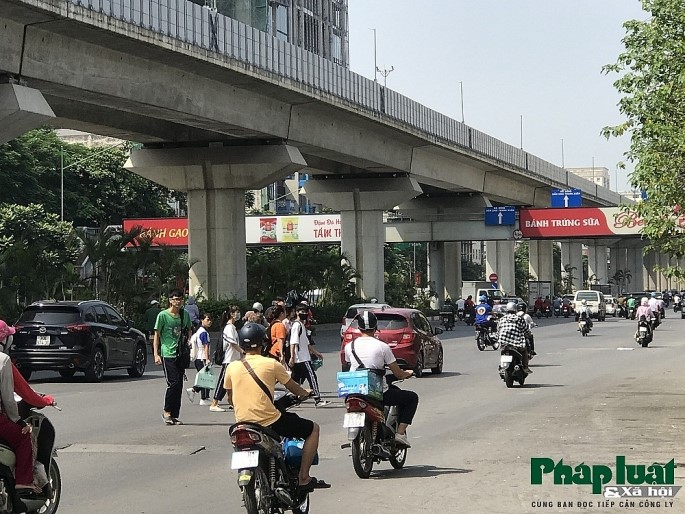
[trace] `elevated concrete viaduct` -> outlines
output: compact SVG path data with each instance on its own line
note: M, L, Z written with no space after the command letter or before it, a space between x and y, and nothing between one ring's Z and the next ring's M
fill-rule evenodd
M621 202L619 195L445 116L335 64L184 0L0 0L0 73L42 93L57 117L52 124L144 143L146 148L133 153L126 167L165 186L189 192L191 239L190 255L203 263L193 268L192 287L203 286L208 296L246 295L241 191L305 168L315 177L306 186L308 193L328 198L343 214L346 231L344 248L363 272L358 293L383 299L380 212L412 198L423 199L426 209L432 204L433 193L455 194L459 203L467 193L484 196L484 203L548 207L550 188L581 188L585 205L615 205ZM513 291L513 240L489 243L488 270L496 270ZM434 246L433 268L453 270L454 248L448 244ZM17 120L11 120L14 132L25 130ZM0 88L0 106L10 97ZM450 279L444 290L455 289ZM424 229L441 230L436 224Z

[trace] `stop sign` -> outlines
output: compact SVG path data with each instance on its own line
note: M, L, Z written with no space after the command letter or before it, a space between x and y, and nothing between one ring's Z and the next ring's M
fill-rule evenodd
M492 282L497 282L498 278L498 275L495 273L493 273L489 275L489 280Z

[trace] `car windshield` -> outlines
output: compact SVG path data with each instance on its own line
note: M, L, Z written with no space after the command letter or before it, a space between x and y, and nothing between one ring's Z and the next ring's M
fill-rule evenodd
M62 325L72 323L79 322L81 318L80 312L77 308L65 307L51 307L49 308L37 306L35 307L28 307L22 314L18 323L33 324L56 325Z
M491 289L493 290L487 290L487 294L489 298L494 299L502 300L503 296L501 291L496 289Z
M578 292L576 295L576 301L580 301L584 300L589 301L598 301L598 294L595 292L587 291L589 292Z
M400 315L394 314L382 314L376 314L378 322L377 327L378 330L401 330L407 327L408 325L407 319ZM351 328L356 329L358 328L358 320L354 319L350 325Z

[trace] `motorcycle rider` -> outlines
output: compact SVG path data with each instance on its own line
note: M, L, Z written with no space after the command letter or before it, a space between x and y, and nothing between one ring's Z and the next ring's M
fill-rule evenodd
M635 318L633 313L636 308L637 301L635 297L631 296L626 300L627 310L626 315L626 319L630 318L632 320L636 319Z
M658 324L660 320L661 316L660 301L656 297L656 293L652 292L648 301L649 308L652 310L652 317L656 320L656 324ZM639 317L636 318L639 319Z
M580 305L576 310L576 314L575 319L578 323L583 312L586 314L586 320L589 332L593 327L593 323L591 319L591 312L590 308L587 303L587 300L583 299Z
M538 326L533 320L533 319L525 310L525 304L517 304L517 315L522 318L523 318L527 325L530 332L530 335L528 339L530 352L531 357L536 355L534 341L534 337L532 333L532 329Z
M492 316L492 312L493 308L487 303L487 298L484 294L478 298L480 303L476 306L475 313L476 311L475 323L476 325L486 329L490 332L496 330L497 325Z
M646 296L641 299L641 304L636 311L635 317L639 322L641 316L645 316L646 321L648 322L647 327L649 338L652 334L652 320L655 316L649 304L649 300ZM639 335L636 331L636 337Z
M273 403L275 384L279 382L301 399L309 398L310 393L294 381L283 366L276 360L261 355L267 331L260 323L248 322L239 330L239 342L246 355L242 359L230 363L225 371L224 386L227 392L229 402L234 408L236 422L254 423L271 429L282 437L304 439L301 464L299 472L299 486L303 492L310 492L316 489L329 488L330 484L310 476L309 472L318 448L320 430L319 425L292 412L280 412ZM270 396L262 389L262 384L268 389Z
M350 371L355 371L360 368L359 359L366 369L373 370L378 370L384 374L386 365L399 380L410 378L414 375L412 370L405 371L400 368L389 346L385 343L374 337L377 327L377 317L370 311L362 311L356 317L362 335L354 340L354 348L357 359L352 352L352 344L346 344L345 349L345 360L350 363ZM410 449L406 433L407 428L411 424L417 408L419 400L418 395L412 391L402 390L398 388L386 388L384 383L383 406L398 406L398 427L395 436L395 442Z
M526 342L531 335L531 333L527 323L523 317L517 315L517 304L512 301L507 303L505 308L506 314L498 321L498 339L502 347L509 345L518 348L522 357L522 365L525 373L530 374L533 372L528 368L529 358Z
M457 308L457 313L461 313L462 318L465 307L465 300L460 296L458 299L456 304Z

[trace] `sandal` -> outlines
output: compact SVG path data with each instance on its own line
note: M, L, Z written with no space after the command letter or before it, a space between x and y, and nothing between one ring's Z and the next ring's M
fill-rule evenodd
M322 480L312 477L310 481L307 483L299 486L300 491L307 493L314 491L316 489L327 489L331 487L331 485Z

